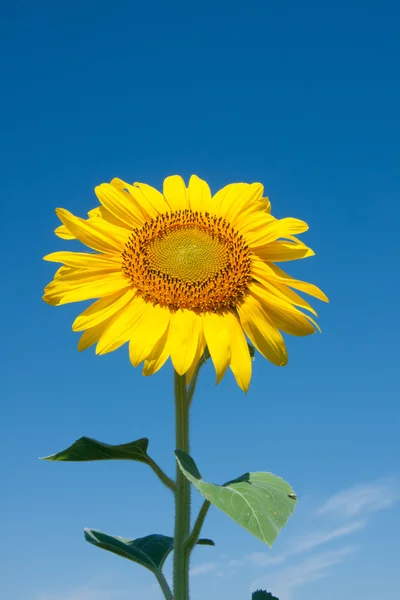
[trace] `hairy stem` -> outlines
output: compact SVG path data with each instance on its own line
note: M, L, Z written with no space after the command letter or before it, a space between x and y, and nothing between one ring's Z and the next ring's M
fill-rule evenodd
M175 521L174 544L173 579L174 600L189 600L189 558L190 554L185 546L185 541L189 535L190 529L190 484L177 465L176 478L175 501ZM176 371L174 376L175 400L176 428L176 448L189 454L189 405L188 401L185 376L180 376Z

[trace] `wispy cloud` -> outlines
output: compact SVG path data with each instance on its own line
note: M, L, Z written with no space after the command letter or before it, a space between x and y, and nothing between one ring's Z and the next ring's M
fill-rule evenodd
M218 563L213 562L215 563L204 563L190 569L190 575L195 576L203 574L208 573L215 570L218 564Z
M381 481L368 484L360 484L336 494L327 500L317 511L317 515L324 515L329 514L350 517L375 511L391 507L399 499L399 491L397 482L383 482Z
M358 546L349 546L334 551L319 553L299 563L288 566L278 571L270 572L266 575L255 580L251 583L250 590L259 589L257 588L266 589L279 595L280 600L291 600L295 589L299 587L313 582L328 576L332 567L344 561L346 557L358 550Z
M315 532L309 535L299 539L292 549L289 551L289 555L293 554L297 554L305 551L309 551L321 545L325 544L342 537L356 532L364 528L366 524L366 520L361 520L349 524L345 526L327 531L323 531Z
M255 553L249 556L252 562L260 566L267 566L281 564L286 561L288 557L305 552L311 551L317 547L353 533L364 528L367 521L356 521L345 526L327 531L318 531L294 540L288 550L284 553L273 556L266 553Z
M259 553L253 554L248 557L253 564L263 567L270 567L284 563L291 557L315 550L323 545L355 533L365 527L370 513L391 507L400 497L398 481L381 480L375 482L359 484L338 493L327 499L315 513L319 515L329 515L345 519L357 516L363 516L364 518L329 530L321 531L316 531L302 537L293 539L285 552L274 556L266 553ZM350 546L340 549L313 554L301 562L297 561L276 571L269 570L268 574L252 582L252 589L267 587L271 592L275 590L281 600L291 600L295 588L317 580L328 575L332 567L344 561L347 556L357 550L358 546Z
M286 560L288 555L286 553L282 553L274 556L266 553L253 553L248 556L249 560L254 564L258 566L273 566L284 563Z
M373 512L391 507L400 497L400 490L399 481L394 478L390 480L381 480L364 484L359 484L338 493L327 499L316 512L320 515L330 515L345 521L357 516L362 517L340 525L334 528L314 531L303 536L287 540L286 548L283 552L276 554L267 552L250 554L238 560L232 560L224 566L244 566L250 563L256 566L269 569L266 574L252 582L251 586L252 590L259 588L266 589L278 595L281 600L291 600L295 588L317 580L328 575L332 567L344 561L347 556L357 551L359 546L349 546L323 552L321 547L332 542L340 540L344 537L355 534L366 526ZM309 558L303 558L303 553L310 553Z
M226 565L229 568L234 568L243 566L245 563L245 559L243 560L242 558L241 560L237 559L232 559L228 561Z

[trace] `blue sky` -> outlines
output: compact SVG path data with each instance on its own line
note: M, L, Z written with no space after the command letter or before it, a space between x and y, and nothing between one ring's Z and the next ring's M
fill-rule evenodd
M79 354L71 324L80 306L49 307L41 301L42 289L52 276L53 266L40 260L47 253L72 246L54 237L57 205L82 215L95 206L94 186L116 176L160 186L166 175L195 173L209 181L213 191L232 181L262 181L277 217L295 216L311 224L303 239L316 251L316 257L289 266L290 273L319 285L331 297L331 304L318 306L323 335L288 339L289 365L280 370L257 356L250 392L244 397L230 375L216 388L210 364L204 369L193 409L192 452L206 480L223 482L250 470L269 470L287 479L299 495L298 509L271 551L215 509L211 511L203 533L216 541L216 548L198 548L193 559L192 600L247 600L255 586L266 586L282 600L370 600L397 595L400 585L396 555L400 530L398 336L398 237L400 178L398 4L387 0L320 3L316 1L198 2L23 2L19 0L1 5L0 36L3 88L0 100L2 187L2 319L0 453L0 502L2 589L7 600L99 600L162 599L148 571L84 543L82 531L85 526L128 537L172 532L172 501L142 464L74 464L41 463L37 458L62 449L83 434L114 444L149 436L151 454L172 474L173 418L171 366L147 380L130 366L126 349L98 358L92 350Z

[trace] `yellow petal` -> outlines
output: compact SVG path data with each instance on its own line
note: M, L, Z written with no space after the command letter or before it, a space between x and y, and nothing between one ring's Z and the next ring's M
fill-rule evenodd
M124 241L119 241L123 230L111 225L103 221L99 224L98 220L89 221L76 217L71 213L64 209L57 209L56 211L59 218L72 234L81 242L91 248L98 251L108 253L120 253L123 247Z
M201 317L195 313L189 310L184 310L180 309L171 316L168 344L172 362L175 369L179 375L183 375L192 366L199 344L199 339L203 338L202 324Z
M135 296L126 306L117 313L103 333L97 345L96 354L104 354L116 350L131 339L131 330L135 324L147 310L148 304L139 296Z
M163 188L164 197L172 211L183 210L188 209L187 192L186 187L183 178L177 175L167 177L164 181Z
M274 364L278 366L284 366L287 362L287 353L284 341L280 333L273 325L267 314L262 308L259 302L253 296L248 295L243 303L237 307L241 323L247 336L260 353Z
M57 271L52 282L46 287L51 288L61 287L72 288L81 285L86 285L93 282L95 283L100 280L126 278L118 267L105 264L97 268L91 268L87 269L64 266Z
M119 292L115 294L100 299L90 306L77 317L72 326L73 331L80 331L94 327L99 324L112 317L128 303L132 300L136 292L134 289L130 289L123 293Z
M129 353L131 362L134 368L149 356L156 343L160 340L167 329L170 321L170 311L166 308L148 303L145 311L130 329L130 336Z
M260 285L254 283L250 285L250 292L255 296L262 306L264 310L268 315L275 326L286 333L297 336L303 336L315 333L315 329L321 330L316 322L310 317L302 313L291 304L288 298L284 300L271 292L271 286Z
M62 266L55 272L53 280L54 281L57 279L62 278L66 275L75 273L80 270L75 267L67 266Z
M56 228L54 232L60 239L73 240L77 238L69 231L65 225L61 225ZM101 210L102 207L97 207L89 211L88 212L88 221L93 221L94 219L98 219L102 217Z
M235 184L230 184L215 194L213 201L217 208L218 214L226 219L229 223L233 224L237 216L253 205L258 206L263 194L263 186L259 183L248 184L244 183L237 183Z
M109 184L102 184L95 188L95 193L104 208L117 218L117 219L133 229L137 227L143 226L144 222L143 216L133 200L128 194L124 194L114 186Z
M97 343L101 335L110 322L112 318L110 318L92 328L86 330L80 337L78 344L78 351L82 351L87 349L96 343Z
M234 375L236 381L240 388L245 392L247 392L249 387L252 373L252 362L246 338L244 334L243 329L237 317L233 314L229 314L229 324L231 340L231 354L230 367Z
M265 226L261 220L259 224L255 224L252 231L247 231L244 235L244 237L251 248L256 248L270 243L280 238L285 238L289 236L298 234L308 230L308 224L300 220L292 218L285 218L278 220L273 220Z
M246 187L250 184L244 183L233 183L225 186L216 192L212 198L213 203L215 212L219 214L220 206L221 208L222 203L226 203L225 200L226 196L231 197L240 195L240 191L242 186Z
M307 301L295 292L288 287L287 285L278 283L277 281L268 280L266 281L261 279L262 285L267 286L270 291L274 294L281 298L289 301L295 306L297 306L307 310L316 316L318 316L317 312L314 309Z
M249 291L257 295L263 299L263 303L267 302L272 306L276 306L280 307L284 310L297 310L296 306L299 306L285 291L276 288L274 282L269 281L266 279L259 278L259 281L254 280L249 287ZM317 316L317 314L312 307L308 308Z
M231 224L239 233L243 234L247 231L252 231L256 225L256 227L264 227L272 221L276 221L275 217L270 214L271 206L268 198L260 198L262 199L257 199L250 203L239 213L236 216L231 222Z
M269 262L279 262L295 260L310 257L316 255L313 251L305 245L299 242L298 243L287 241L275 241L277 242L272 242L260 248L255 249L254 252L260 259Z
M109 211L103 206L99 206L94 209L90 210L88 213L89 220L93 221L94 220L103 219L116 226L131 230L132 228L125 222L119 219Z
M59 238L67 240L72 240L76 239L74 235L71 234L65 226L66 225L59 225L54 231L54 232Z
M122 227L116 224L116 219L111 215L115 222L109 221L104 218L92 219L88 219L88 223L91 225L93 230L100 233L105 234L108 238L112 240L122 249L125 245L128 240L131 233L131 228L127 228L126 224ZM102 215L108 211L101 206L102 211Z
M153 187L144 183L136 182L135 181L134 185L138 190L143 198L145 198L147 202L158 214L162 214L170 210L168 205L162 193Z
M89 219L95 219L102 218L102 208L101 206L97 206L96 208L89 210L87 214Z
M192 364L186 372L186 385L190 384L192 378L197 365L203 355L205 350L206 344L203 332L201 330L201 334L198 338L198 344L194 358Z
M202 313L204 335L208 349L216 371L216 383L218 384L222 379L231 360L230 333L229 328L229 319L225 319L225 315L221 315L214 313Z
M264 211L254 210L256 211L247 211L243 216L239 216L238 221L236 225L237 230L244 236L248 233L252 234L255 231L261 230L265 230L269 227L271 223L276 223L279 221L276 218Z
M322 290L315 285L310 283L297 280L293 278L281 269L274 264L268 265L275 275L274 279L280 283L283 283L293 288L308 294L309 295L315 297L324 302L329 302L329 300Z
M264 205L263 208L267 213L271 213L271 203L268 197L264 197L262 200Z
M78 284L71 282L53 282L46 287L43 297L44 301L52 305L62 305L68 303L81 301L104 297L126 289L131 286L130 281L118 273L116 274L109 274L106 278L95 281L90 281L83 284Z
M317 324L315 328L307 319L312 319L306 315L298 316L288 313L267 313L271 316L271 320L274 326L279 330L287 334L298 337L302 337L314 334L317 328L320 333L321 331Z
M314 334L318 330L321 334L321 329L314 319L307 315L304 315L299 312L297 314L274 311L268 312L274 325L282 332L295 336L301 337Z
M189 181L188 192L188 198L190 209L194 212L210 212L211 208L211 192L209 187L206 182L195 175L192 175Z
M243 215L244 219L251 218L254 213L271 214L271 203L268 197L263 197L258 199L252 203L246 206L244 210L239 216L241 223Z
M294 279L292 278L278 267L271 263L266 263L259 260L253 255L252 260L252 272L253 278L263 283L266 282L273 284L278 289L282 289L279 287L283 284L294 288L306 293L323 301L329 302L329 300L325 294L316 286L312 284ZM310 310L309 304L304 307ZM298 303L298 306L304 306L302 303ZM300 298L297 294L296 298ZM315 312L312 309L311 312ZM286 290L284 292L286 295Z
M143 216L144 221L154 218L159 214L157 210L143 193L139 187L125 182L115 177L111 182L111 184L118 189L128 197L135 205L137 209Z
M100 218L108 223L127 230L129 231L129 235L132 231L132 226L123 221L119 219L109 211L103 206L100 207Z
M63 263L70 266L78 268L87 268L112 267L120 269L121 263L121 259L114 255L96 254L62 251L47 254L43 259L50 262L56 262Z
M165 333L155 345L152 351L148 357L144 362L142 373L145 376L150 376L154 374L164 365L167 360L169 356L168 343L168 328Z

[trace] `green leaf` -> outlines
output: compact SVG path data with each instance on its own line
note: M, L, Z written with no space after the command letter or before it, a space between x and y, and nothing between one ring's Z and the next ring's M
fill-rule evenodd
M206 538L201 538L196 541L197 545L204 545L215 546L215 544L213 540Z
M252 345L248 343L248 347L251 359L254 360L255 356L255 349L253 345L252 347Z
M62 451L44 458L44 460L55 461L87 461L110 460L132 460L145 463L149 463L149 457L147 454L147 449L149 441L146 437L130 443L118 445L109 445L87 437L81 437L69 447Z
M252 600L279 600L278 598L267 592L263 590L256 590L252 595Z
M247 473L221 486L204 482L193 459L188 454L178 449L175 453L179 467L187 478L205 498L262 541L271 547L281 529L294 511L297 500L292 488L282 479L270 473L259 472Z
M153 572L161 568L167 557L173 548L173 539L166 536L155 534L135 539L128 539L116 536L112 536L93 529L84 529L85 540L94 545L140 564Z
M140 538L130 539L109 535L96 530L85 528L84 533L85 539L90 543L94 545L140 564L153 572L160 570L169 554L173 549L173 538L168 536L154 534ZM201 539L196 543L204 545L215 545L213 541L208 539Z

